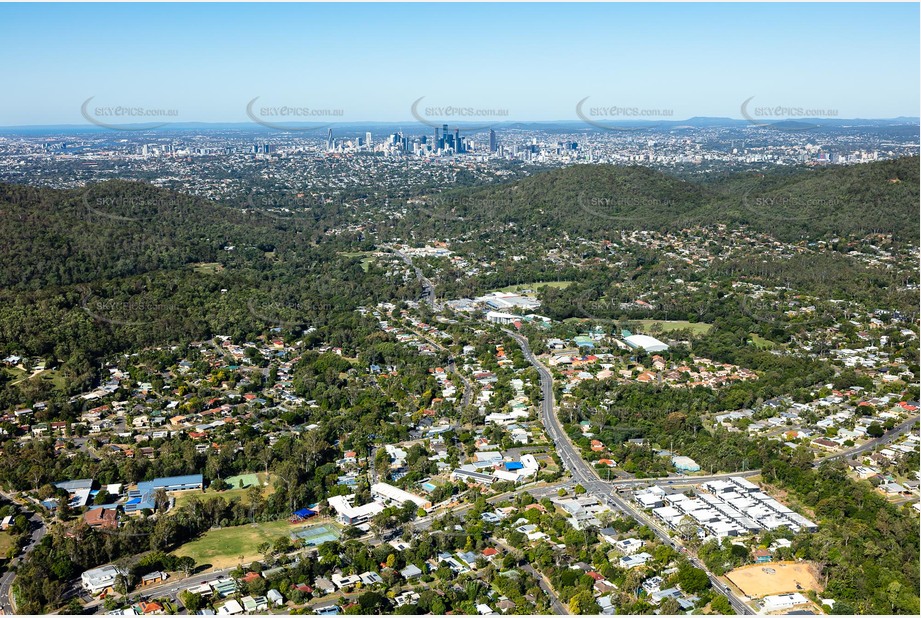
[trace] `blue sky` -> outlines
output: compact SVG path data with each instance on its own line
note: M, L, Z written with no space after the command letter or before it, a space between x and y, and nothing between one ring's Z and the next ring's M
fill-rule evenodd
M836 4L404 4L400 5L94 4L86 5L0 4L0 62L5 96L0 99L0 126L67 123L84 124L79 106L92 95L96 104L177 109L179 121L245 122L245 104L258 95L262 104L344 110L343 120L409 121L411 102L425 95L425 104L505 109L513 120L576 120L575 104L588 95L592 104L672 110L675 120L702 115L740 118L740 104L751 95L757 104L837 110L839 118L917 116L919 112L919 6L915 4Z

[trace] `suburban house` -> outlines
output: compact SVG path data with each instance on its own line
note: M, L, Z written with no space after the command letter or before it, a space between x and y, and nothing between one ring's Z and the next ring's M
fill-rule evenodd
M117 515L117 511L113 508L98 507L88 510L84 515L84 520L91 528L112 530L118 528Z
M118 575L125 575L127 574L114 565L106 565L85 571L81 575L81 584L84 589L94 595L114 586Z

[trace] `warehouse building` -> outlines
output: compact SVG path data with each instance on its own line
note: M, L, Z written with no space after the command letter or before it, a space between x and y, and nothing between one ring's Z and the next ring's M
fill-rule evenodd
M624 337L625 342L630 348L637 349L642 349L648 352L661 352L666 351L670 348L668 345L651 336L643 335L632 335Z

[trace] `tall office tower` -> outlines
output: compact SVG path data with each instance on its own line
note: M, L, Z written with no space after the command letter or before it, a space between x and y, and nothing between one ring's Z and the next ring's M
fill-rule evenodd
M328 129L327 142L327 150L330 151L333 149L333 144L332 129L330 128Z
M433 149L437 149L439 146L439 129L435 126L434 133L434 140L432 144Z
M498 145L496 133L493 129L490 129L489 138L489 152L493 153L497 152L497 145Z
M371 148L372 144L372 135L370 131L369 131L365 133L365 142L368 147Z
M459 129L456 128L454 134L454 148L457 153L463 153L463 147L461 143L459 133Z

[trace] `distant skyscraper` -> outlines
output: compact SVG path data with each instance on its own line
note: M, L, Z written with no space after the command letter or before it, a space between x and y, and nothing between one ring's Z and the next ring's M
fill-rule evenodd
M489 152L493 153L497 152L497 147L498 145L496 133L493 129L490 129L489 138Z
M330 128L328 129L327 142L327 150L332 150L333 148L333 144L332 129Z
M372 145L372 135L370 131L367 131L365 135L365 142L369 149Z

